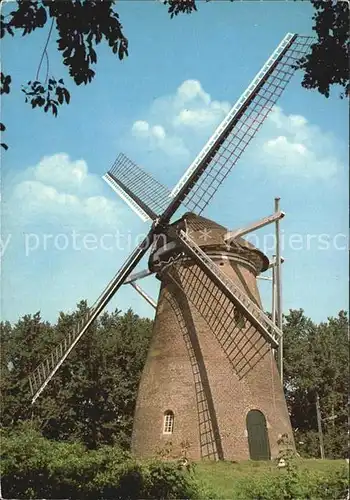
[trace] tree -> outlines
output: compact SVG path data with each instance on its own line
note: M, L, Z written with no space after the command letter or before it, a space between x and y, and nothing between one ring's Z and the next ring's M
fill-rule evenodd
M39 363L43 356L47 355L55 343L54 331L50 324L42 321L39 313L32 315L26 315L17 322L13 327L8 323L1 323L1 340L2 350L1 377L2 399L1 411L2 413L2 425L9 426L17 422L27 420L32 418L32 410L30 402L29 391L27 380L27 375L33 371Z
M316 11L313 17L315 23L313 29L317 35L317 41L312 47L310 54L303 58L299 63L299 67L305 71L302 85L308 89L316 89L322 94L329 98L331 85L338 84L344 88L344 92L341 96L349 96L350 91L349 80L349 3L344 1L337 1L311 0Z
M88 84L93 80L95 73L94 66L97 62L96 46L102 42L107 43L113 53L121 59L128 55L128 42L118 15L114 8L115 0L66 0L62 1L48 0L16 0L16 7L7 14L0 14L0 37L13 36L16 31L21 31L23 36L27 36L36 30L48 27L46 38L35 79L22 86L22 91L25 95L25 101L34 108L38 107L57 116L59 106L70 103L70 94L62 79L49 74L49 63L48 44L54 30L58 33L57 46L62 55L63 63L68 68L70 76L77 85ZM348 69L349 51L349 32L348 28L349 6L345 1L335 1L311 0L316 11L313 17L315 30L318 38L312 49L311 54L302 59L298 65L305 73L302 85L309 89L316 89L328 98L331 85L338 84L344 87L344 94L349 96L349 73ZM164 0L171 18L180 14L189 14L197 10L196 0ZM0 94L8 94L11 89L11 74L1 73ZM0 131L4 133L6 126L1 122ZM2 148L7 149L7 144L1 143Z
M349 359L347 333L348 329L348 319L345 312L341 310L337 318L329 317L327 322L316 325L309 318L305 317L303 310L292 310L285 318L284 332L285 386L287 401L291 416L292 426L296 431L296 441L299 446L300 452L308 456L318 456L319 445L318 441L315 402L317 393L319 395L326 454L327 458L338 458L346 455L347 441L347 396L349 388L348 379L348 365Z
M87 304L83 300L73 314L60 313L57 324L51 325L42 321L39 314L23 316L13 327L8 323L1 324L3 350L2 359L1 387L2 391L2 426L12 428L21 422L31 420L45 437L58 440L74 440L82 442L90 449L95 448L102 444L112 444L116 443L125 448L129 446L132 428L132 422L139 380L145 359L151 334L152 321L140 318L130 310L122 316L119 311L103 314L82 338L35 404L31 405L27 376L50 353L53 348L74 326L86 312Z
M42 321L39 313L24 316L14 326L7 322L1 324L2 344L1 371L2 413L1 426L12 429L29 420L46 438L64 441L79 441L89 448L94 450L104 444L116 444L125 449L129 447L138 386L151 336L152 322L148 319L140 318L130 310L123 315L118 311L103 314L90 328L76 346L35 404L31 406L27 376L74 326L86 312L87 304L83 300L72 314L61 313L55 326ZM344 311L318 325L305 316L304 310L292 310L284 318L284 376L286 397L298 448L301 454L314 457L319 455L315 398L319 394L324 437L326 458L339 458L347 455L347 395L349 391L348 368L348 317Z

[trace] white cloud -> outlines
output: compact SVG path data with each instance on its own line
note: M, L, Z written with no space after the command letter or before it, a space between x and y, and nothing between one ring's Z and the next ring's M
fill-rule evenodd
M178 88L175 97L180 105L187 103L196 99L197 98L201 100L204 104L209 105L211 101L211 98L209 94L205 92L201 85L201 83L197 80L185 80Z
M115 223L120 217L121 209L116 201L107 198L101 194L103 190L103 181L93 174L89 173L85 160L72 161L66 153L60 153L42 158L36 166L27 168L21 175L12 189L7 208L11 218L15 219L22 225L35 222L46 223L57 222L63 226L105 227Z
M148 151L159 150L170 156L173 155L187 159L189 153L181 137L174 135L167 135L163 126L161 125L157 125L151 126L147 121L139 120L133 123L132 130L131 130L133 137L143 140L146 146Z
M212 100L211 95L203 90L201 83L197 80L185 80L178 88L171 107L174 111L173 123L175 127L184 126L194 129L212 128L220 122L227 114L231 107L230 103L223 101Z
M216 127L229 112L230 106L229 102L212 99L211 95L205 91L198 80L186 80L177 89L173 95L158 98L152 103L146 120L135 121L132 127L132 134L147 151L161 151L169 157L177 160L182 159L188 161L195 156L214 131ZM261 131L258 132L256 140L250 145L244 156L268 169L278 169L279 173L302 177L327 179L334 176L342 166L338 159L335 137L309 122L305 116L285 113L281 107L275 106L269 115ZM241 130L250 129L249 119Z
M183 109L175 116L174 121L174 126L181 126L181 125L194 128L196 129L207 128L210 126L214 127L216 125L227 115L230 109L229 103L214 101L212 101L209 106L196 109Z
M33 170L33 175L36 180L65 188L69 186L73 186L75 187L79 186L87 179L88 173L88 169L85 161L83 160L71 161L68 155L64 153L60 153L48 157L44 157Z
M160 139L160 140L164 140L166 136L166 135L165 131L163 127L159 125L155 125L157 126L152 127L152 133L154 137Z
M142 134L148 135L149 133L150 128L149 123L143 120L139 120L133 123L132 130L133 135L137 136L138 135L144 135Z
M256 144L254 150L255 160L274 169L278 168L279 173L303 177L327 179L335 175L342 166L337 158L335 140L331 135L324 132L317 126L312 124L302 115L285 114L281 107L275 106L266 121L263 133Z
M2 209L4 214L2 228L2 275L7 291L2 310L6 319L17 320L18 316L29 312L41 310L45 318L56 319L59 310L70 310L82 299L87 299L92 305L123 261L136 245L145 229L136 216L132 220L132 212L107 185L102 179L90 172L85 160L69 158L65 152L42 158L36 165L21 170L15 179L11 178L2 191ZM125 288L110 307L127 308L133 301L137 302L137 295Z
M185 80L177 89L173 95L161 97L155 100L150 107L148 120L138 120L133 123L131 131L133 137L138 138L148 150L159 150L170 156L176 156L188 160L196 152L192 150L194 145L193 135L189 135L189 130L195 133L203 140L214 131L215 127L226 115L230 109L230 104L225 101L212 100L210 94L205 91L198 80Z
M264 151L269 154L275 155L280 157L289 156L295 156L300 159L306 156L307 152L307 148L302 144L298 143L294 143L288 140L287 136L278 136L277 138L271 139L264 143Z
M166 134L164 128L160 125L151 126L147 121L139 120L133 123L132 130L132 134L136 137L152 138L157 139L161 141L166 138Z

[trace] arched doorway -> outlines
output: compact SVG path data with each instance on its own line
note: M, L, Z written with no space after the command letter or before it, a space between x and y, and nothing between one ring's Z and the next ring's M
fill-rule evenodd
M270 460L271 456L267 429L265 416L261 411L257 410L250 410L247 415L246 422L247 429L248 433L248 440L250 456L250 459L255 460Z

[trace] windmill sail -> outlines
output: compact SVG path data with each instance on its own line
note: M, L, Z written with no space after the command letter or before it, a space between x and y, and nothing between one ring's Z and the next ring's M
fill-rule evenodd
M109 283L83 319L79 322L74 331L69 333L52 352L32 373L29 377L29 383L32 396L32 403L35 402L72 350L93 322L108 303L150 247L153 235L152 230L145 240L132 253L118 272Z
M245 315L251 323L255 325L264 338L270 343L273 348L278 347L279 338L282 336L282 332L268 317L233 281L229 279L201 248L193 240L185 231L181 230L178 233L179 240L185 248L187 253L193 258L198 265L226 296L241 310L243 310Z
M245 321L241 327L237 318L237 308L198 265L184 266L179 261L164 271L164 275L172 281L177 287L181 289L188 299L202 316L211 329L229 360L238 377L243 378L271 349L270 343L266 341L264 337L260 335L255 326L249 323L248 328Z
M275 104L295 72L295 63L308 52L313 41L312 37L305 37L293 34L287 34L225 118L172 191L172 195L178 203L184 202L191 211L200 214L208 204L223 181L237 162Z
M117 193L144 221L149 220L154 220L161 214L162 214L169 204L170 191L164 186L157 181L149 174L121 153L117 158L110 170L105 174L104 179Z

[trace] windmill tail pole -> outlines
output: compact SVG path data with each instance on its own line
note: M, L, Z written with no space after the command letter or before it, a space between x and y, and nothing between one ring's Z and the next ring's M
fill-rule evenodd
M276 263L275 272L277 312L277 325L282 333L283 314L282 309L282 294L281 271L281 262L280 239L280 223L278 218L275 223L276 237ZM277 354L278 356L278 365L280 376L281 383L283 384L283 333L280 338L279 343ZM280 198L276 196L275 201L275 211L276 213L280 211Z
M272 320L275 325L276 323L276 255L273 255L272 262L272 311Z

